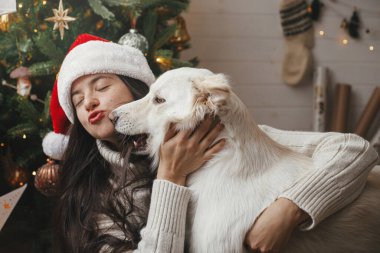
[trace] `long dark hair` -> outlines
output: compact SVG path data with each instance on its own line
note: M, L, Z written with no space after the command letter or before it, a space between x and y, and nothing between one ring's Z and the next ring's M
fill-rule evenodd
M70 139L61 164L61 171L59 185L58 203L55 214L55 252L74 253L88 253L98 252L105 245L110 245L114 252L123 252L128 249L135 249L140 238L140 230L146 225L146 218L137 224L129 221L128 216L137 209L132 197L134 192L138 189L144 188L150 190L154 176L148 168L149 164L147 157L141 157L130 155L131 145L127 138L123 138L125 149L122 153L125 157L123 168L116 172L112 165L107 162L100 154L95 140L83 127L75 114L74 122L70 130ZM107 234L99 235L96 219L98 214L106 215L118 226L118 230L122 231L126 240L122 240ZM142 98L148 93L149 88L146 84L139 80L124 76L118 75L130 90L135 100ZM146 167L143 173L135 173L129 166L129 161L136 163L141 163ZM132 187L132 191L125 191L127 187Z

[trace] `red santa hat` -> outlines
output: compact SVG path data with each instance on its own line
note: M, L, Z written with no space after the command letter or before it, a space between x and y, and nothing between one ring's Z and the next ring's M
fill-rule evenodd
M79 77L90 74L103 73L109 73L127 76L140 80L150 86L154 82L155 78L142 52L136 48L111 42L99 37L88 34L80 34L71 46L62 64L53 88L51 97L50 110L52 121L54 131L49 133L44 137L42 145L44 153L54 159L60 160L66 148L68 141L68 130L70 126L74 121L74 110L71 100L71 85Z

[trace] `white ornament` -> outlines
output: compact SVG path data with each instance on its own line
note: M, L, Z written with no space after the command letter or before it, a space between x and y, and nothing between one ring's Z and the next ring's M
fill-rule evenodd
M130 46L138 49L144 53L145 55L148 51L149 47L147 39L142 35L139 33L138 33L136 29L130 29L129 32L121 37L118 42L119 44L124 45Z

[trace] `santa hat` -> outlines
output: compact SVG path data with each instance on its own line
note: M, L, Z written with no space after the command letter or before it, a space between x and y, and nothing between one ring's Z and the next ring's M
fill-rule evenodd
M42 145L44 153L54 159L60 160L66 148L68 141L68 131L70 124L74 122L74 111L71 100L71 85L79 77L90 74L103 73L109 73L127 76L140 80L149 85L153 83L155 78L142 52L135 48L110 42L102 38L88 34L81 34L74 42L71 46L62 64L58 75L54 85L51 97L50 110L54 132L50 132L44 137Z

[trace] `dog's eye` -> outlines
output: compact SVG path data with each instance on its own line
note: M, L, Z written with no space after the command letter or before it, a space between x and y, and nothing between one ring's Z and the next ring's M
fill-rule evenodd
M157 97L157 95L154 99L155 103L156 103L160 104L165 102L166 100L163 98Z

